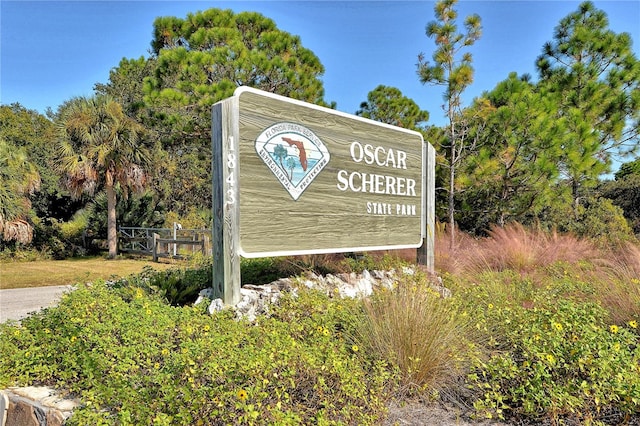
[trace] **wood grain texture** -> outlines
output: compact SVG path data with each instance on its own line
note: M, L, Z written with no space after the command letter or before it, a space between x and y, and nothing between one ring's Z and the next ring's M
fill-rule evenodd
M240 248L243 255L255 258L265 253L278 254L335 252L387 248L419 247L423 244L424 224L422 219L424 214L423 141L420 134L326 110L309 107L245 90L237 95L239 103L239 222ZM295 201L256 152L255 141L265 129L279 122L298 123L315 133L328 149L332 159ZM415 196L410 196L342 191L338 190L338 175L339 171L384 175L415 180ZM406 169L356 163L350 153L350 146L355 141L364 144L406 152ZM391 214L371 214L367 212L367 202L389 205ZM398 205L414 206L415 215L405 216L396 214Z
M435 157L436 159L435 150L431 144L425 144L425 157L426 161L425 168L425 195L424 199L425 219L425 233L422 246L418 250L418 263L426 266L430 272L434 272L435 262L434 258L435 244Z
M240 269L238 223L238 203L229 203L230 197L237 200L237 173L232 180L228 179L229 175L228 158L229 154L237 149L237 138L233 137L238 134L237 117L237 98L230 98L214 105L212 109L212 179L213 229L212 233L213 251L213 286L215 298L221 298L225 304L234 305L240 301L240 290L241 284Z

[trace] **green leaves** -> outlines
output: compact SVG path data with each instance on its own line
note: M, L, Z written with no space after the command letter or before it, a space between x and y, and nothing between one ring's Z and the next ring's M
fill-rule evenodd
M602 10L596 9L592 2L586 1L581 4L577 10L561 20L554 33L554 40L545 44L542 55L538 58L537 65L541 78L540 87L555 101L557 121L562 127L565 156L561 159L560 167L565 170L575 199L582 195L583 187L591 187L600 175L609 169L612 155L627 153L626 143L638 137L640 129L637 119L640 110L637 97L640 86L640 68L631 48L631 41L628 34L616 34L609 29L607 16Z
M324 70L317 57L300 45L300 38L279 30L273 21L255 12L246 12L234 14L229 10L211 9L188 15L186 19L172 18L159 18L155 21L154 40L152 44L158 57L158 67L146 92L149 101L155 98L155 92L159 92L169 105L177 101L179 108L195 104L199 105L198 117L204 115L213 103L229 96L237 86L246 85L314 103L322 103L322 86L319 77ZM209 125L207 120L199 125L203 130Z
M640 354L637 349L638 337L632 327L607 326L604 320L606 313L600 306L588 303L578 303L565 300L553 301L541 293L542 298L534 303L544 305L538 309L526 309L518 307L486 311L486 321L504 332L496 336L504 346L510 348L509 353L496 353L486 362L476 364L483 374L474 373L469 377L474 385L483 396L476 404L477 409L488 416L496 415L503 418L502 409L508 408L510 415L538 416L542 412L556 420L566 416L582 419L596 418L602 410L614 405L630 415L637 414L637 407L632 400L640 394L640 380L636 370Z
M32 227L25 221L31 206L29 195L33 194L40 186L40 176L34 164L30 162L24 149L12 145L0 138L0 238L9 241L14 240L27 245L33 237Z
M380 85L367 94L367 101L362 103L356 114L363 117L389 124L413 130L419 130L424 128L425 124L429 117L429 112L420 110L419 106L412 100L402 95L401 91L397 88Z
M479 38L481 34L481 20L479 16L473 15L466 18L465 23L466 33L458 33L456 22L457 13L454 8L458 0L442 0L437 2L434 8L436 15L436 21L430 22L427 26L426 35L434 39L436 48L432 56L434 64L424 60L424 54L419 54L417 68L419 80L424 84L428 83L446 86L443 96L445 103L443 108L446 112L449 121L446 132L448 139L448 160L449 176L448 199L448 219L450 231L450 247L454 247L456 174L459 164L473 143L467 140L464 129L460 132L460 127L464 127L464 119L461 113L461 94L473 80L472 55L464 50L474 44Z
M14 383L47 383L78 394L84 406L74 412L69 424L351 424L377 424L384 409L384 388L387 375L382 365L370 364L368 359L355 352L343 333L353 322L349 301L332 300L324 294L302 290L296 298L285 296L282 307L274 307L272 318L260 318L254 325L235 320L228 311L209 316L191 307L171 307L133 287L114 289L103 283L94 283L68 294L58 306L23 321L21 326L0 324L0 348L4 356L0 368L0 385L5 386Z

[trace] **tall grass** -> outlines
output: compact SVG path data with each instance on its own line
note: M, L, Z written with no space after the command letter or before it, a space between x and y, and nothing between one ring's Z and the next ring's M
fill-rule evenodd
M457 244L452 251L443 232L436 232L435 264L438 272L475 279L486 273L507 271L517 274L502 284L504 294L508 299L514 279L526 278L534 287L548 286L553 280L564 279L589 285L594 291L587 296L610 311L610 321L619 324L640 318L640 246L635 242L620 242L608 247L587 238L579 238L573 235L528 228L518 223L512 223L502 227L493 226L485 238L473 238L463 233L456 235ZM555 265L562 265L565 276L559 277ZM492 288L493 293L499 292L500 288ZM502 285L498 281L494 287Z
M511 223L503 227L493 226L490 230L486 238L474 239L463 234L458 236L458 244L453 253L443 253L444 249L440 248L440 254L444 256L444 267L454 266L452 273L476 273L484 271L495 271L512 270L520 272L530 272L556 262L564 262L573 263L586 260L593 261L602 256L594 243L586 239L581 239L571 235L554 232L550 233L537 229L529 229L518 223ZM436 264L443 259L437 257ZM456 259L454 264L450 259Z
M455 386L461 373L461 358L467 347L467 330L465 322L448 301L441 298L438 293L430 289L426 281L419 277L406 277L393 289L380 289L370 298L363 301L365 316L358 328L359 340L365 350L380 357L398 369L400 385L398 389L399 396L413 395L436 392L455 392Z
M470 263L471 269L486 265L489 270L499 271L508 269L525 272L529 272L559 261L573 263L580 261L598 259L600 254L595 245L588 240L578 238L569 234L549 233L539 229L528 229L518 223L512 223L503 227L493 226L489 232L489 237L480 241L475 261Z
M601 283L598 287L598 296L602 304L609 312L610 320L619 325L631 320L638 320L640 316L640 246L630 243L626 243L610 251L608 258L608 268L600 270Z

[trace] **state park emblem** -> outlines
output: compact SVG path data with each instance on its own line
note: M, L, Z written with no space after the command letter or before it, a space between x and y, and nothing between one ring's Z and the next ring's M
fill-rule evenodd
M272 125L262 131L255 141L256 152L295 201L297 201L302 194L328 163L330 159L330 153L322 141L309 129L299 124L288 122L281 122Z

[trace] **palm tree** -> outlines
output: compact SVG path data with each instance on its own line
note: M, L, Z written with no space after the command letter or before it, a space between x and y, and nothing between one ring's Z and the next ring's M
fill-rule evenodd
M148 151L140 141L145 128L124 113L122 106L107 95L99 95L89 98L74 98L64 106L58 118L59 142L60 155L58 165L59 169L64 173L64 183L74 197L78 198L84 193L92 195L99 189L104 188L107 199L107 237L110 259L116 258L117 253L116 192L118 186L126 198L129 191L140 193L144 188L147 180L145 169L148 163Z
M0 237L7 242L13 240L25 244L30 243L33 237L33 227L25 220L31 205L28 196L38 190L41 182L39 174L34 164L30 162L24 149L12 145L4 140L0 139Z
M293 181L293 172L296 166L296 162L294 158L290 157L288 157L286 163L286 164L290 171L289 180L292 181Z
M277 145L274 149L274 154L275 156L279 161L280 166L284 169L283 161L284 159L287 155L287 151L285 147L281 145Z

